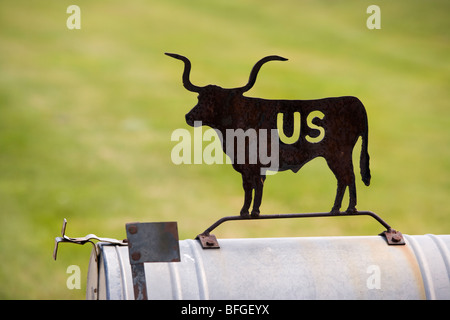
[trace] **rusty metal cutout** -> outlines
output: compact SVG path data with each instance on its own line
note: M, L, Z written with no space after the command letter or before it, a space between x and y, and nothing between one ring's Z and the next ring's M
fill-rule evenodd
M204 125L214 128L222 144L222 149L231 160L233 168L242 175L244 194L244 203L239 216L223 217L197 237L204 248L220 248L217 239L209 232L224 221L252 218L257 219L271 219L278 218L370 215L388 229L382 233L388 244L405 244L401 233L393 229L376 214L369 211L357 211L356 207L357 203L355 177L352 160L353 149L360 136L362 141L360 157L360 171L362 180L366 186L370 185L371 175L369 166L368 139L368 121L365 107L358 98L350 96L336 97L311 100L271 100L247 97L243 95L255 85L257 74L264 63L271 61L286 61L287 59L276 55L268 56L258 61L253 67L247 84L239 88L226 89L213 85L201 87L194 85L190 80L191 63L188 58L177 54L165 53L170 57L180 60L185 64L182 79L183 85L189 91L198 93L198 104L185 116L187 124L191 126ZM334 203L329 213L288 214L284 215L259 215L264 183L269 170L280 171L290 170L296 173L304 164L317 157L323 157L337 180L337 189ZM349 203L345 212L340 211L344 194L349 188ZM250 215L249 210L253 200L253 207Z
M337 190L331 213L339 213L346 188L349 188L349 203L346 213L356 213L356 190L352 159L352 151L358 139L362 137L362 145L360 157L360 170L363 183L368 186L371 178L369 166L368 141L368 122L365 108L358 98L350 96L327 98L312 100L271 100L247 97L242 95L254 86L258 72L264 63L271 61L284 61L288 59L278 56L268 56L258 61L251 71L248 83L242 87L226 89L213 85L201 87L192 84L190 80L191 63L186 57L171 53L165 53L169 56L184 62L184 68L182 79L184 87L191 92L198 93L198 103L185 117L188 125L193 126L197 123L208 126L216 130L221 136L223 150L230 158L234 169L241 173L245 197L240 215L244 217L249 216L249 210L253 200L252 217L259 217L264 183L268 170L279 171L291 170L296 173L304 164L317 157L323 157L337 180ZM229 131L242 133L244 146L239 153L237 137L228 135ZM269 155L275 160L267 164Z

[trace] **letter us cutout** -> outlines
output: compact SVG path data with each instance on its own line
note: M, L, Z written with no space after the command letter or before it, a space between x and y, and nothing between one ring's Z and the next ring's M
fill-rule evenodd
M195 85L190 81L191 61L185 57L171 52L166 54L185 63L181 82L188 91L198 93L198 102L185 117L188 125L194 126L194 122L199 121L221 133L223 150L231 159L233 168L242 175L244 194L244 203L240 212L241 216L249 216L249 210L253 200L252 217L259 216L264 184L267 170L283 171L288 170L296 172L305 164L316 157L323 157L337 180L337 191L331 212L335 214L339 213L346 188L349 188L349 198L348 213L356 212L357 202L355 180L352 161L352 151L360 136L362 141L360 159L360 170L363 183L368 186L371 178L369 166L368 141L368 122L365 108L358 98L350 96L336 97L311 100L270 100L259 98L247 97L242 95L254 86L259 69L267 62L275 60L284 61L288 59L278 56L268 56L258 61L251 71L248 83L242 87L227 89L212 85L201 87ZM228 147L234 141L227 141L226 130L256 131L257 135L246 135L245 148L240 148L248 153L251 146L260 146L260 136L264 132L266 153L277 156L276 167L261 161L251 162L236 161L239 154ZM271 144L271 139L279 139L278 143ZM274 131L278 132L278 135L269 134ZM249 155L245 154L245 159L249 160Z

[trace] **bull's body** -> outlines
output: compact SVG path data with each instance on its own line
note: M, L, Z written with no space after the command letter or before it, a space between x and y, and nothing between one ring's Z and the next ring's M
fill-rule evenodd
M289 144L279 141L279 150L270 150L271 145L271 135L267 135L267 153L278 152L278 167L269 169L280 171L289 170L296 172L307 162L317 157L323 157L337 179L337 192L332 212L339 212L346 187L349 187L349 195L350 199L347 211L356 211L356 191L352 160L352 151L359 137L362 136L362 146L360 162L362 179L367 186L370 182L369 157L367 150L368 127L366 111L359 99L350 96L310 100L271 100L246 97L242 94L253 85L256 79L256 75L261 65L267 61L285 59L277 56L266 57L256 64L252 71L248 85L242 88L232 89L225 89L212 85L200 88L193 85L189 82L190 62L185 57L168 54L185 62L185 71L183 75L183 81L186 88L191 91L199 92L199 102L186 116L187 123L192 126L195 121L202 121L202 125L207 125L221 132L223 150L230 156L234 169L242 174L245 197L244 204L241 210L241 215L247 215L252 201L252 192L255 191L252 215L257 217L262 198L263 185L266 177L261 169L270 166L260 162L250 163L246 154L246 162L238 162L236 150L229 151L226 130L254 130L258 133L262 130L280 129L277 125L277 118L280 113L284 115L283 131L289 136L294 133L294 123L293 116L296 112L300 113L300 132L298 140ZM317 117L312 120L313 126L307 124L307 116L313 112L320 112L322 119ZM323 128L324 132L323 138L317 142L308 141L307 137L316 137L320 132L319 128ZM259 141L246 141L246 150L251 143L259 144Z

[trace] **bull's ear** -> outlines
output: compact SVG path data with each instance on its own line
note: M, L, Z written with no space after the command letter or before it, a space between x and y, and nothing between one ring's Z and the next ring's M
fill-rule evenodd
M270 55L272 56L267 56L263 58L256 63L251 71L248 83L244 86L237 89L239 90L243 93L251 89L254 85L256 81L256 78L260 69L262 65L269 61L277 60L280 61L284 61L288 60L288 59L275 55Z
M191 63L188 58L185 57L181 55L172 53L164 53L167 55L176 59L180 60L184 62L184 69L182 77L183 84L186 89L192 92L196 92L199 93L203 87L199 87L192 84L189 78L190 74L191 67Z

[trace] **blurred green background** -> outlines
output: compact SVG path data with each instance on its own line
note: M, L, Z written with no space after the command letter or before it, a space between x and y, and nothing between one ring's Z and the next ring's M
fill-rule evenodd
M191 80L198 85L215 84L225 87L236 87L245 84L253 64L265 55L276 54L289 58L287 62L269 63L261 70L256 85L247 95L275 99L309 99L352 94L362 100L368 112L372 183L370 187L364 187L359 174L360 141L354 151L359 209L375 211L395 228L407 234L450 234L450 109L449 19L450 1L287 1L172 0L90 1L3 0L0 4L0 299L83 299L91 246L61 245L57 262L52 260L54 237L59 236L63 218L68 218L67 235L74 237L94 233L100 236L124 239L125 223L136 221L177 221L181 239L193 238L222 216L238 214L243 200L240 175L228 165L174 165L171 161L171 133L178 128L193 130L184 123L184 115L196 104L196 95L185 90L181 85L182 63L165 56L163 52L175 52L189 57L193 65ZM315 159L297 173L280 173L266 180L261 214L329 211L334 200L336 180L323 159ZM376 221L367 217L350 218L279 220L223 224L215 233L219 237L252 237L374 235L384 230ZM68 30L66 7L76 3L81 9L81 30ZM366 7L376 3L381 9L381 30L368 30ZM68 265L80 265L82 289L69 290L66 285ZM347 194L342 207L347 206Z

